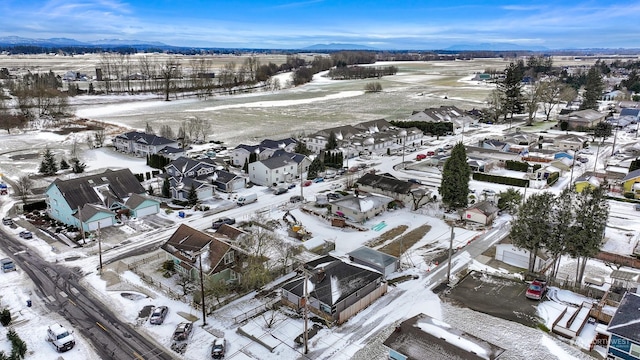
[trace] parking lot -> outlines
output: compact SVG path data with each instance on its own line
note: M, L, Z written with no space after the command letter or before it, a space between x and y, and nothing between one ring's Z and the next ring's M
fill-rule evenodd
M456 305L470 308L470 309L515 322L528 326L534 326L538 323L536 312L537 302L526 298L525 294L528 284L522 281L515 280L493 276L489 274L473 271L448 292L440 294L444 301L448 301Z

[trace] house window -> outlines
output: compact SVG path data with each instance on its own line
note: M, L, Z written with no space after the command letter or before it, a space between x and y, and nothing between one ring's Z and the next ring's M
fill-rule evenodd
M325 304L321 303L320 305L320 309L324 312L328 314L331 314L331 307Z
M280 171L276 169L275 173L278 174L279 172Z
M237 275L235 271L231 270L230 273L230 280L233 281L237 280Z
M640 358L640 346L633 343L631 343L630 346L630 352L629 350L630 355L631 355L637 358Z
M233 263L234 259L234 257L233 250L232 252L231 250L227 252L224 257L224 264L227 265Z

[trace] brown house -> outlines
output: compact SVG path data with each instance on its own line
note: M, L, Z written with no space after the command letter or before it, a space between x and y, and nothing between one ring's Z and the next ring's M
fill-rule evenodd
M167 259L173 261L177 271L195 280L199 278L200 267L203 270L203 275L213 280L221 280L231 283L239 281L241 273L248 256L243 250L230 244L220 237L212 236L182 224L161 247L167 254Z

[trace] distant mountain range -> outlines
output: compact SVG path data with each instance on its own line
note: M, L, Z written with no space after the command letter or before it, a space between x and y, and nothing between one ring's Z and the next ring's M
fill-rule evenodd
M151 46L166 47L170 46L159 42L154 42L139 40L106 39L87 42L84 42L68 38L59 38L39 39L27 38L15 36L8 36L4 37L0 37L0 45L18 45L37 46L50 47L73 46L85 46L89 47L110 46Z
M463 44L453 45L447 48L441 50L456 51L528 51L548 51L549 49L545 47L541 46L525 46L516 44L508 43L480 43L476 44Z
M300 50L311 50L315 51L326 50L330 50L334 51L339 50L378 50L378 49L371 47L356 44L334 43L328 44L317 44L306 47Z

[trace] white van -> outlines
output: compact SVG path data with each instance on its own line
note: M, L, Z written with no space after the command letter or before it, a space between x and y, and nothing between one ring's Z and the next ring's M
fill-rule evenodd
M237 200L237 205L240 206L246 205L254 202L257 201L257 194L255 193L250 193L240 196Z

